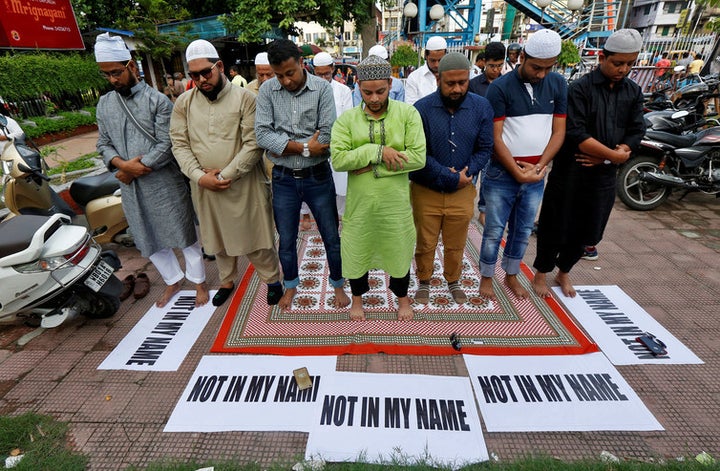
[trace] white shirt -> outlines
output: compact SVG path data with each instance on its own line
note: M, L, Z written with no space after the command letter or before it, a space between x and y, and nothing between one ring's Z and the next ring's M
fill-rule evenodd
M339 117L343 112L353 108L352 92L349 87L335 80L330 81L336 108L336 116Z
M6 116L8 122L4 133L0 132L0 136L2 136L3 140L0 140L0 154L2 153L7 145L11 139L17 139L23 137L24 133L20 126L15 120L11 118ZM7 138L7 140L4 139Z
M437 87L437 80L433 72L428 67L426 63L422 66L411 73L406 80L405 89L405 102L412 105L418 100L436 91Z
M470 72L470 77L471 79L475 77L480 75L482 72L481 68L476 65L473 65Z

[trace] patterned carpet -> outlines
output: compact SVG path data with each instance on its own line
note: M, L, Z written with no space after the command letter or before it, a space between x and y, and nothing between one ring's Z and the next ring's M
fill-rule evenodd
M225 318L211 351L221 353L242 352L262 354L301 355L335 355L349 353L370 353L444 355L467 353L512 355L577 354L598 351L597 346L582 333L554 298L544 300L534 296L525 300L518 299L507 290L501 282L503 275L498 263L495 285L498 300L487 301L478 296L479 278L478 263L481 231L475 224L471 224L463 262L462 284L470 300L460 306L453 301L442 275L442 245L437 250L429 303L425 305L414 304L416 314L414 320L401 322L396 319L397 303L387 287L389 280L383 272L370 272L371 290L363 297L367 321L349 321L348 309L337 310L332 307L333 291L329 284L324 247L317 231L301 231L298 243L300 262L300 285L292 307L288 312L281 312L276 306L271 309L265 302L266 288L250 265L231 301ZM520 280L530 291L530 269L524 265ZM416 291L414 266L411 270L410 297ZM450 339L453 333L458 337L462 349L453 348Z

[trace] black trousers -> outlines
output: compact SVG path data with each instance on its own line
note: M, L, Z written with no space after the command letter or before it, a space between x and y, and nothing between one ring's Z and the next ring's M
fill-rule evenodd
M410 278L410 271L402 278L398 278L390 277L389 289L399 298L407 296ZM352 296L360 296L370 290L368 279L369 279L368 273L365 273L361 278L349 279Z
M556 266L567 274L583 255L583 247L597 245L601 240L615 201L616 177L617 167L613 165L601 165L590 167L583 167L575 163L559 166L551 171L544 194L537 232L537 254L532 267L543 273L551 272Z

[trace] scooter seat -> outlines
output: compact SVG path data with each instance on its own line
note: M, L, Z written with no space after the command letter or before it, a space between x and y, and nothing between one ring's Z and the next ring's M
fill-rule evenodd
M20 215L11 218L0 223L0 259L12 254L15 254L23 251L30 247L33 238L36 233L42 226L48 222L49 217L30 215ZM45 240L51 236L62 224L59 218L55 224L48 229L45 233Z
M661 131L651 130L650 129L646 131L646 136L651 139L672 145L673 147L678 148L688 147L692 146L696 139L695 134L679 135Z
M69 189L70 195L75 202L84 208L91 200L111 195L120 188L119 181L115 177L113 173L108 172L98 175L81 177L73 182Z

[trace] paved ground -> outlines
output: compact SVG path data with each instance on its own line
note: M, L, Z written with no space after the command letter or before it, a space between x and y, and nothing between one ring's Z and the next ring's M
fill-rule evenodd
M677 203L677 197L655 211L644 213L629 211L618 201L596 263L582 261L572 274L576 284L617 284L707 363L703 365L659 365L618 367L621 372L666 430L662 432L628 433L605 432L569 433L485 433L488 450L505 460L539 452L568 460L598 456L604 449L622 458L643 460L694 455L704 450L720 458L720 323L716 320L720 309L720 206L714 197L696 193ZM177 372L152 373L96 370L97 366L134 325L161 291L158 273L134 250L115 246L125 265L118 275L147 271L154 286L149 296L139 301L127 300L112 319L100 321L80 319L43 334L22 348L14 340L31 329L18 324L0 326L0 414L16 414L34 410L71 423L72 445L90 457L91 470L116 470L131 464L142 466L164 458L201 461L227 459L265 464L302 456L307 438L304 433L162 433L162 429L199 359L208 352L225 312L218 310ZM377 355L339 356L338 369L344 371L467 375L461 357L397 356ZM209 285L217 287L217 272L212 264L208 264ZM530 262L534 254L534 241L525 259Z

